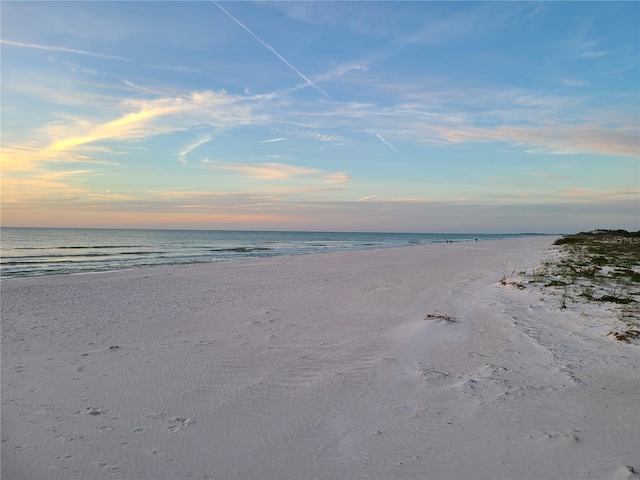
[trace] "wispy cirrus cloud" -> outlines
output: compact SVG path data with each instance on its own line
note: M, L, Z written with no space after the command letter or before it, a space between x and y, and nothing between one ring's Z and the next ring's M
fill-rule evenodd
M76 178L83 178L92 174L92 170L68 170L62 171L39 172L37 176L16 177L5 174L2 179L2 201L4 210L10 210L17 209L17 211L35 204L47 203L52 206L75 205L86 206L102 201L106 203L119 202L133 202L138 200L135 196L112 192L108 190L93 190L80 186L75 182Z
M357 199L356 202L365 202L388 203L425 203L430 202L433 200L426 197L379 197L374 194L363 197Z
M587 202L601 202L605 200L614 200L631 197L636 199L640 198L640 189L626 189L604 190L598 190L586 188L570 188L555 196L555 198L568 199L572 199L576 201Z
M383 143L388 146L402 142L435 144L504 142L529 148L536 147L548 153L561 154L585 153L637 157L639 137L636 115L626 112L628 102L622 97L610 105L598 108L585 104L586 98L579 95L566 95L516 88L499 89L445 85L435 81L423 87L409 84L380 86L375 84L372 88L392 91L395 101L387 105L355 103L327 105L322 112L300 113L301 118L330 119L333 128L349 129L358 128L363 133L372 133ZM381 139L379 131L385 131L385 136Z
M7 176L10 172L33 173L42 172L43 164L49 162L53 162L83 164L91 164L114 165L114 162L98 160L86 154L81 150L74 152L58 152L46 147L41 147L26 145L8 145L2 147L2 172Z
M374 195L368 195L357 199L356 201L360 202L361 201L366 201L373 200L377 199L377 195L373 194Z
M601 57L610 53L606 50L603 50L600 45L602 40L589 38L586 31L583 27L569 43L569 48L572 53L578 57L588 59Z
M233 96L223 91L218 92L205 90L177 96L163 96L152 99L137 98L120 100L109 108L101 99L99 112L73 116L66 114L56 121L48 123L33 130L23 139L16 133L4 135L2 149L2 170L5 174L9 172L30 172L34 175L47 174L47 164L66 163L104 164L107 160L96 160L91 155L98 152L111 154L115 153L112 147L113 142L139 141L162 134L172 133L205 126L214 129L223 129L266 121L267 115L254 111L255 102L253 98ZM189 152L211 139L206 136L184 147L177 155L180 161L184 163ZM96 116L105 117L110 111L113 120L99 121Z
M337 134L329 134L315 131L297 130L294 133L296 137L303 138L311 138L318 141L323 142L347 142L348 138L343 135Z
M369 67L366 63L360 62L354 62L350 63L340 64L334 67L330 70L323 74L317 76L313 79L317 82L321 81L334 80L354 72L362 73L367 71Z
M250 178L264 180L286 180L295 178L306 177L312 180L319 181L325 183L345 183L352 180L345 172L329 172L314 168L278 163L242 164L236 164L217 162L209 162L206 164L214 168L233 172Z
M177 154L177 156L181 163L186 165L189 163L187 159L187 155L200 146L211 141L214 137L211 135L207 135L202 137L195 141L185 146L182 151Z
M214 164L214 168L235 172L247 177L266 180L285 179L296 177L312 175L316 175L321 171L317 169L277 163L264 163L262 164Z
M179 111L182 107L178 104L173 102L159 102L154 105L151 105L136 112L126 114L114 120L105 123L93 124L89 122L82 122L84 125L79 124L75 127L84 127L79 129L85 131L79 136L73 136L56 140L51 144L49 148L54 151L65 151L81 145L92 143L103 140L114 139L122 139L139 138L150 135L145 127L155 118L165 116ZM60 130L62 126L56 125L56 130Z
M347 138L342 135L333 135L317 133L312 135L316 140L323 142L335 142L337 141L342 142L347 141Z
M312 2L274 2L267 5L282 11L291 18L299 21L348 29L357 34L373 38L392 38L395 42L389 49L398 49L408 43L444 43L454 39L471 35L477 32L502 27L511 23L522 22L533 16L539 11L539 7L528 4L495 7L491 5L482 4L471 8L451 10L430 4L428 17L424 15L416 16L415 10L399 8L385 2L377 2L369 4L366 9L361 9L348 2L335 2L328 4Z
M639 155L639 149L640 133L631 126L613 128L597 125L558 125L554 126L504 126L493 128L468 127L464 128L436 128L443 138L453 143L503 141L523 145L534 145L545 148L550 153L560 154L593 153L634 157Z
M251 104L243 103L243 98L230 96L224 92L198 91L182 97L167 97L151 100L134 99L122 101L122 107L132 111L110 121L99 123L81 119L72 124L57 124L43 128L58 139L53 141L48 148L54 151L65 151L81 145L107 140L116 140L137 139L180 130L190 126L207 124L216 127L228 127L251 123L260 120L264 120L264 115L254 114ZM82 132L75 136L67 136L71 132Z

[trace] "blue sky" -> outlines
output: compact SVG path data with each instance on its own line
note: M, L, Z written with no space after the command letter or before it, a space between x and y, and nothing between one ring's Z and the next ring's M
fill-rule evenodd
M636 2L91 2L1 2L2 105L2 224L6 226L60 226L289 230L456 232L570 232L594 228L640 229L640 52L640 4Z

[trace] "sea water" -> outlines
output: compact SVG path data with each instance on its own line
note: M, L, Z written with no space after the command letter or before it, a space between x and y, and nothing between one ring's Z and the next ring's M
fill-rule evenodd
M529 236L534 234L375 233L247 231L189 230L38 228L23 228L5 227L0 230L1 243L0 264L0 274L3 278L53 274L72 274L115 270L146 266L211 262L251 257L263 257L384 248L433 243L492 240L509 237Z

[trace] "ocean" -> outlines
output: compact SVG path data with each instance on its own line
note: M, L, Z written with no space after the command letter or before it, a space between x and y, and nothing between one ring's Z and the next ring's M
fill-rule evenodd
M268 257L383 248L448 242L483 241L535 235L531 234L458 234L436 233L377 233L307 232L184 230L61 228L27 228L5 227L0 229L0 277L5 278L57 274L73 274L108 271L160 265L200 263L224 261L250 257Z

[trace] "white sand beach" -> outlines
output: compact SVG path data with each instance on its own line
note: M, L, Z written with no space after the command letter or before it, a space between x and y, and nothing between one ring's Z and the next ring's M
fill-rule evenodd
M561 311L557 298L538 287L514 288L498 283L505 273L532 269L549 255L553 236L340 253L241 260L210 264L148 268L97 274L48 276L7 280L2 282L2 479L16 479L494 479L631 479L640 468L640 347L611 340L603 313L578 304ZM429 315L450 316L454 321L425 317Z

